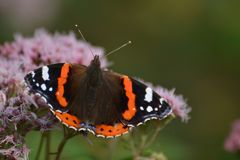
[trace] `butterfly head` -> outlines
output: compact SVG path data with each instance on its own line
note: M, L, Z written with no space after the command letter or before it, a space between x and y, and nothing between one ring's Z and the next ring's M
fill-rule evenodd
M102 79L102 73L100 60L99 55L95 55L93 60L92 60L90 64L87 68L87 75L89 78L90 82L94 83L94 84L98 82Z
M99 55L95 55L93 59L90 64L90 66L95 66L100 68L100 60Z

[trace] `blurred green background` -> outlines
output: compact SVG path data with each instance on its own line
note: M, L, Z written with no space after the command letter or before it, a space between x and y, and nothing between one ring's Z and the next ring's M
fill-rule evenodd
M107 0L103 1L73 0L64 1L54 0L23 0L19 1L15 0L8 1L0 0L0 42L11 41L14 33L18 32L24 35L32 35L36 28L42 27L52 32L58 31L67 32L74 29L74 24L78 24L89 42L95 45L104 47L108 51L116 48L130 39L133 43L129 46L108 57L115 64L111 67L114 71L138 77L170 89L175 87L178 94L183 94L188 100L189 105L192 106L191 119L188 124L183 124L179 120L175 120L164 129L154 145L156 151L161 151L171 160L200 160L204 159L233 160L238 159L233 155L225 152L223 146L225 138L228 134L231 122L235 119L240 117L239 93L240 89L240 0L179 0L161 1L151 0L147 1L141 0L135 1L131 0L113 1ZM65 159L96 159L92 152L102 150L104 141L89 137L93 142L98 141L93 146L89 145L85 139L80 137L76 137L67 144L64 153ZM40 135L34 132L28 135L28 144L33 148L32 155L36 151L37 139ZM112 153L123 157L129 153L120 146L117 152ZM57 132L54 136L56 145L61 135ZM105 149L101 154L109 154L112 150Z

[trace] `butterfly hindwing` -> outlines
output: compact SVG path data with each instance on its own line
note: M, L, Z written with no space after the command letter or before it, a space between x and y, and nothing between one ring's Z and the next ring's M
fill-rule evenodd
M117 123L113 125L105 125L107 124L96 125L96 129L95 132L96 136L101 137L111 138L120 136L126 133L130 130L130 126L129 128L128 126L123 124L124 123L118 122L120 123Z

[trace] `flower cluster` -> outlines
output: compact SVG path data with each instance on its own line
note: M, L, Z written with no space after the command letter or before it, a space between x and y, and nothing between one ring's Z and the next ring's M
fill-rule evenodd
M37 68L39 66L52 63L65 62L84 64L89 64L92 58L89 48L95 53L99 54L101 57L103 54L103 49L98 47L94 47L85 42L77 40L73 33L63 34L56 33L55 35L51 35L44 30L42 29L36 31L32 38L25 38L20 35L17 35L14 42L4 44L0 46L0 158L2 154L10 159L26 159L29 152L29 150L25 144L24 137L29 131L34 130L44 131L53 129L56 125L56 120L48 110L45 104L40 97L35 96L31 96L28 94L23 82L24 76L30 71ZM107 64L106 59L102 58L102 66L106 68Z
M3 148L5 149L0 149L0 154L4 155L5 156L10 159L13 159L24 160L28 159L28 155L30 150L27 147L24 143L24 141L23 137L18 137L18 135L13 135L13 134L11 135L7 135L3 138L0 140L0 144L5 147ZM7 146L9 147L6 147Z
M229 152L239 152L240 150L240 119L238 120L237 120L234 122L233 122L230 134L229 135L225 141L225 150Z
M45 103L37 96L31 96L28 94L23 82L24 76L30 71L40 66L55 63L63 62L76 63L86 65L88 65L92 59L91 51L96 54L102 57L101 62L102 67L108 67L108 62L103 55L104 50L99 47L95 47L83 41L78 41L73 33L65 34L61 34L57 33L52 35L42 29L36 31L33 37L29 38L23 37L20 35L15 35L15 41L0 45L0 157L4 156L10 159L27 159L29 151L24 141L24 137L29 131L33 130L44 131L53 129L58 123L52 114L48 111ZM174 113L184 121L189 119L188 115L191 109L187 105L182 96L174 96L174 90L169 91L161 87L157 86L152 88L167 100L173 108Z

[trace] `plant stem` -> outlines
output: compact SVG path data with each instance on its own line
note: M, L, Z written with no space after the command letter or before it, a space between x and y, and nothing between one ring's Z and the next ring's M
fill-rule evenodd
M133 158L134 160L137 159L138 155L138 151L137 150L138 148L136 146L134 137L133 132L128 133L132 136L129 137L131 137L130 141L130 145L132 152Z
M136 144L135 145L134 140L132 144L134 148L133 155L134 155L134 159L136 159L140 156L142 152L145 148L146 143L148 138L148 136L144 134L144 135L141 136L141 141L139 142L141 142L137 147Z
M40 155L42 147L44 140L44 132L41 136L40 143L38 147L37 153L35 159L35 160L39 160Z
M148 147L154 142L158 135L161 130L175 117L171 115L172 116L170 116L166 119L165 120L163 124L159 123L153 133L154 134L149 134L151 133L147 134L149 135L143 134L141 137L140 145L136 146L135 142L134 144L134 139L132 138L131 142L131 146L134 158L135 159L140 156L145 149L146 148Z
M155 131L149 140L147 141L146 142L143 147L143 149L149 147L155 140L162 128L162 126L161 125L157 125L157 127Z
M68 138L65 137L61 142L58 147L57 156L56 155L56 160L59 160L63 149L68 139Z
M46 160L50 159L50 153L49 155L50 151L50 147L51 135L50 131L46 133L46 149L45 158Z
M59 160L64 147L68 140L73 137L79 134L80 133L73 131L75 132L73 132L69 130L64 127L64 136L62 140L58 146L58 149L56 155L56 160Z
M109 150L109 154L108 158L109 160L113 160L114 158L113 154L114 156L114 152L116 148L117 143L117 139L115 139L111 140L108 144Z

